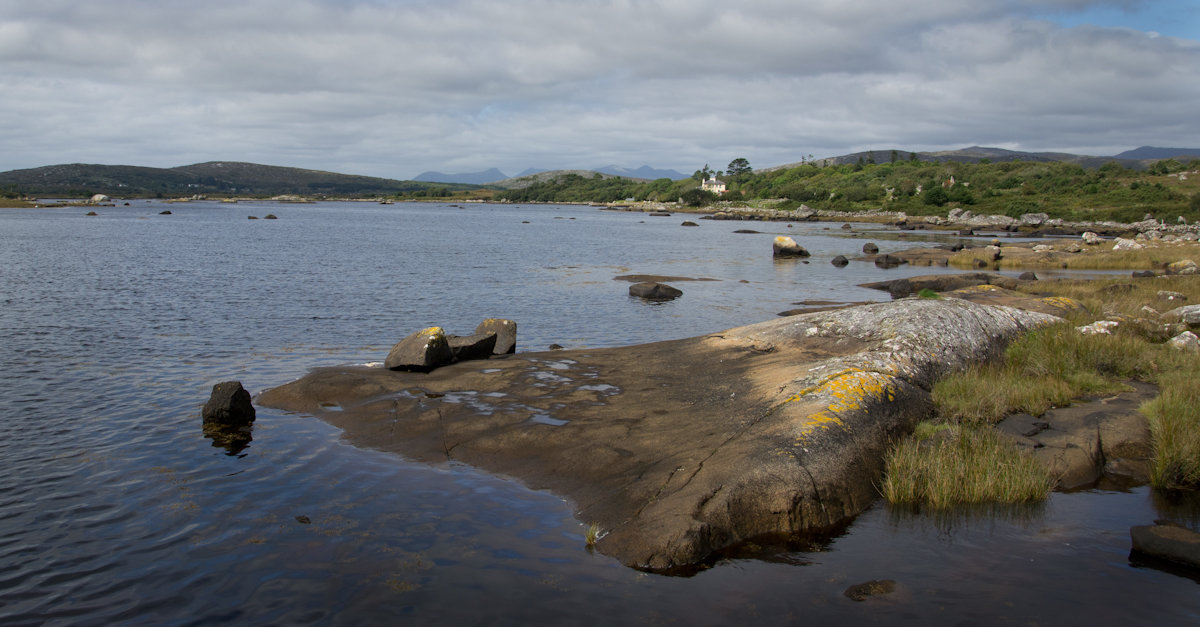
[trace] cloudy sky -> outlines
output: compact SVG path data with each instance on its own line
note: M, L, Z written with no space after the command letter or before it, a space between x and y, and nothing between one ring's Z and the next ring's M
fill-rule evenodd
M707 163L720 170L736 156L762 167L869 149L938 150L978 145L1105 155L1144 145L1200 148L1200 3L1195 0L722 0L94 0L0 0L0 171L77 162L167 167L216 160L254 162L405 179L427 170L459 173L498 167L510 176L525 169L647 165L690 173Z

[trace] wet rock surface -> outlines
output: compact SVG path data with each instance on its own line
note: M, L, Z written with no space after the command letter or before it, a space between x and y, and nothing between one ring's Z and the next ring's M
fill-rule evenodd
M500 360L460 362L428 373L361 367L324 368L258 396L258 404L313 414L343 429L345 438L355 445L397 452L429 463L456 461L520 479L534 489L550 489L574 501L581 521L596 522L605 532L595 547L631 566L661 572L688 572L722 549L759 536L826 529L852 518L874 501L886 444L928 414L931 383L945 371L997 355L1010 337L1058 318L1005 307L984 306L957 299L921 300L913 299L782 318L700 337L619 348L522 353Z
M1085 400L1063 408L1055 408L1038 417L1022 414L1011 415L997 425L997 429L1028 449L1038 461L1048 468L1056 479L1058 489L1069 490L1101 486L1113 488L1125 488L1146 483L1149 478L1149 459L1151 455L1151 437L1147 420L1137 409L1158 394L1155 385L1129 381L1130 391L1109 397Z
M1184 527L1168 523L1133 527L1130 531L1133 553L1146 555L1194 569L1200 569L1200 534Z

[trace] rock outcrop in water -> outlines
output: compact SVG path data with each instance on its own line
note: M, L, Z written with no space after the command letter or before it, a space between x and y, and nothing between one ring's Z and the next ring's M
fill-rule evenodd
M240 426L247 425L253 422L256 416L251 396L243 387L239 381L228 381L215 384L212 389L210 398L202 408L202 418L204 422L230 426Z
M609 349L522 353L503 360L459 363L425 374L364 367L324 368L259 396L260 405L311 413L341 428L350 443L397 452L427 462L454 460L520 479L535 489L551 489L574 501L581 521L596 523L606 532L595 547L633 567L664 572L688 571L720 551L761 536L827 529L850 520L874 501L887 444L929 413L931 384L943 373L999 354L1010 337L1058 317L955 299L925 300L912 299L783 318L700 337Z
M629 295L649 300L658 301L672 300L683 295L682 291L669 285L656 282L642 282L629 286Z

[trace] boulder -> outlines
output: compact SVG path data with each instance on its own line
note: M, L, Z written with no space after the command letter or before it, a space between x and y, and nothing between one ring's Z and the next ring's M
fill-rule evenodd
M479 359L486 359L493 356L497 338L496 332L487 332L485 333L477 333L470 336L458 336L450 335L446 336L454 361L463 361Z
M846 257L841 255L837 255L831 260L831 264L837 267L843 267L848 265L848 261Z
M1187 305L1170 310L1163 314L1163 319L1169 322L1179 322L1193 327L1200 326L1200 305Z
M1195 568L1200 568L1200 534L1183 527L1171 523L1131 527L1130 533L1133 551Z
M904 259L890 254L882 254L875 258L874 262L877 267L884 268L894 268L907 262Z
M1159 290L1156 296L1158 300L1172 302L1174 301L1183 302L1187 301L1187 296L1181 293L1167 290Z
M1182 350L1186 352L1200 352L1200 338L1190 331L1186 331L1174 337L1167 342L1170 347L1178 350Z
M401 370L421 372L427 372L450 363L455 359L444 330L440 327L435 326L423 329L408 336L393 346L385 360L385 367L392 370Z
M897 279L899 280L890 281L888 287L889 295L894 299L904 298L914 293L913 284L907 279Z
M1085 335L1098 335L1096 334L1111 335L1116 329L1120 323L1116 321L1106 320L1102 320L1087 325L1076 327L1079 332Z
M1141 271L1133 271L1131 275L1133 279L1134 278L1154 278L1156 275L1154 271L1146 270Z
M868 254L875 254L879 252L878 246L872 242L868 242L863 245L862 249L863 253Z
M1117 238L1112 249L1114 251L1129 250L1140 250L1145 248L1145 245L1134 240L1122 238Z
M1078 253L1083 250L1081 246L1078 242L1070 241L1064 246L1063 250L1068 253Z
M681 223L681 226L688 227L695 227L699 226L698 223L688 220Z
M495 354L511 354L515 352L517 333L517 324L514 320L489 318L479 324L474 331L475 334L492 333L496 334L496 342L493 350Z
M1083 242L1088 245L1096 245L1101 243L1103 239L1100 235L1094 232L1089 231L1084 233L1080 236Z
M254 421L256 413L251 401L251 397L239 381L226 381L214 385L209 399L202 408L202 418L205 423L212 423L227 426L242 426L250 424Z
M778 236L774 239L773 246L773 253L775 257L809 257L810 253L804 248L796 243L791 237L783 236Z
M1168 264L1165 269L1167 274L1174 275L1196 275L1200 269L1193 260L1187 259Z
M1035 227L1041 226L1044 223L1050 218L1047 213L1029 213L1021 215L1020 222L1022 226Z
M630 286L629 291L629 295L649 300L654 300L659 301L672 300L682 295L682 291L669 285L655 282L644 282L635 284Z
M1038 279L1037 275L1031 271L1027 271L1019 275L1018 279L1024 281L1037 281Z
M1045 244L1037 244L1032 247L1032 252L1052 252L1055 248L1051 245Z

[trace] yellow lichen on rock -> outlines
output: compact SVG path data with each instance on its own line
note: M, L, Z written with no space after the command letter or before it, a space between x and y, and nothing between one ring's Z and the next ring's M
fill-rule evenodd
M1062 296L1053 296L1040 299L1041 301L1051 306L1059 309L1065 312L1082 311L1086 309L1082 304L1068 297Z
M840 415L849 411L861 410L865 412L871 403L885 400L891 403L895 398L895 391L893 385L894 375L868 371L857 368L848 368L823 379L819 382L786 399L784 404L816 397L829 397L833 399L823 411L808 415L800 426L796 441L801 441L818 429L828 429L832 426L846 427Z

